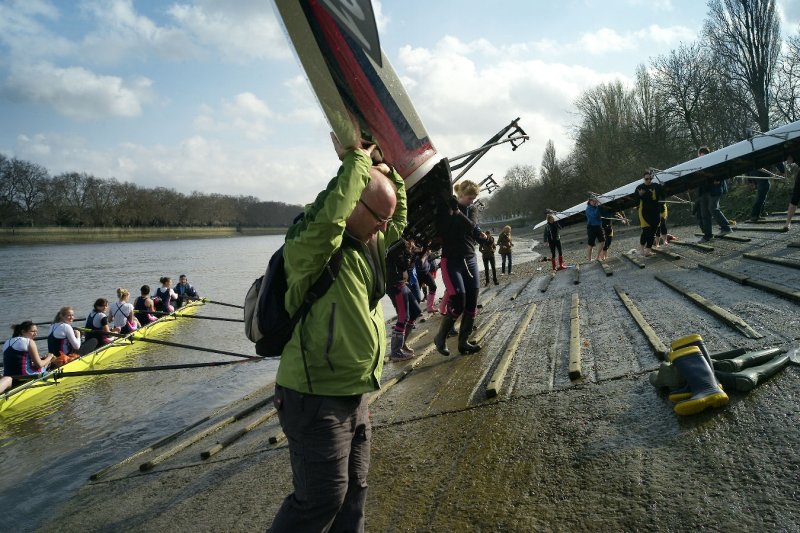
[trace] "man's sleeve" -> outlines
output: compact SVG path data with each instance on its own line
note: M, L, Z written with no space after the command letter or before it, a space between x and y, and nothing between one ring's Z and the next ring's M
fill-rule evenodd
M341 246L347 219L352 212L364 189L370 181L369 170L371 166L371 158L362 150L353 150L346 154L334 184L325 194L319 209L301 232L294 237L287 240L284 250L288 287L286 302L287 311L291 312L298 308L305 294L335 250Z
M392 180L396 187L396 195L397 201L394 213L389 223L385 236L385 243L390 244L399 239L402 235L403 231L407 225L407 199L405 183L402 177L393 169L388 177Z

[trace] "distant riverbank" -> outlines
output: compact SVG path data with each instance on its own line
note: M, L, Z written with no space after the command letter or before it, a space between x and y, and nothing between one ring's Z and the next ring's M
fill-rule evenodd
M284 234L287 228L279 227L263 228L259 227L247 228L225 227L83 227L79 228L69 227L35 227L31 228L0 228L0 245L21 244L83 243L90 242L112 242L212 238L243 236L274 235Z

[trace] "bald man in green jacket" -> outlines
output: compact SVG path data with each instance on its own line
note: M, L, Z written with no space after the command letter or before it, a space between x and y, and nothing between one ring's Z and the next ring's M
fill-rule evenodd
M342 163L336 176L305 210L303 219L289 229L284 250L288 287L285 306L289 315L299 308L308 289L319 276L332 255L341 247L343 252L341 268L336 280L295 329L283 352L276 379L275 405L289 444L293 474L294 492L285 499L269 531L281 532L342 530L363 532L371 433L366 394L379 389L386 344L386 328L380 300L384 296L386 275L385 248L400 237L406 225L406 194L403 179L385 164L373 165L374 144L365 148L343 149L333 140Z

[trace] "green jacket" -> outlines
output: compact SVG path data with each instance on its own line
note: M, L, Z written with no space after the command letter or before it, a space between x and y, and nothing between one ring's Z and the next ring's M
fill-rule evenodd
M346 219L353 210L370 178L371 159L365 153L352 151L346 155L337 175L317 197L314 203L306 206L303 219L289 229L285 243L284 254L288 288L284 302L290 316L300 305L305 294L334 252L341 246L343 250L342 264L337 279L325 295L315 302L305 319L298 324L283 351L276 378L278 385L301 392L332 396L357 395L379 389L386 343L386 327L380 301L385 292L386 269L385 247L400 237L406 224L406 195L403 179L394 171L390 177L397 186L397 205L386 233L378 233L370 248L345 232Z

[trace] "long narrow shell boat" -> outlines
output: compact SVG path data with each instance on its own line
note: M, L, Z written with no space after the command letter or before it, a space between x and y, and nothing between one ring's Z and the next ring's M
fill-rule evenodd
M82 371L102 368L104 364L129 350L135 343L136 339L145 338L157 332L170 328L179 316L195 314L203 304L203 300L197 300L189 303L170 314L166 315L128 335L116 339L112 342L97 349L68 363L57 370L46 372L40 376L0 394L0 413L9 410L16 411L19 406L26 404L33 398L44 400L51 395L59 391L62 382L58 377L59 371ZM92 377L70 378L70 384L76 379L84 380Z

